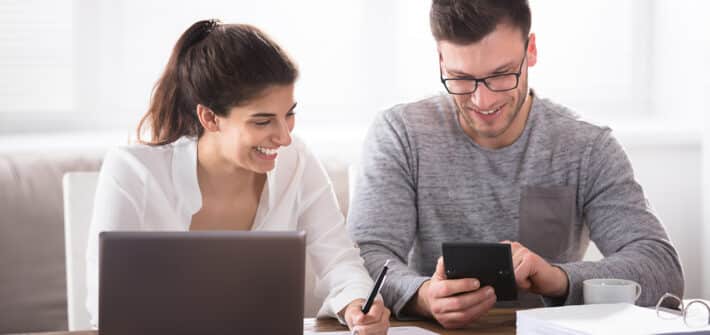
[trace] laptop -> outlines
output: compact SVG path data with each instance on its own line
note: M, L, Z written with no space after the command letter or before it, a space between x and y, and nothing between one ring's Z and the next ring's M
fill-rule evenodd
M304 279L305 257L305 232L239 232L235 231L203 232L119 232L101 232L99 239L99 335L182 334L303 334Z

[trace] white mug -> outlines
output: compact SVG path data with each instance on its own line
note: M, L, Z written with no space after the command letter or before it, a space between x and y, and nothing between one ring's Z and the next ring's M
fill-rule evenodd
M608 278L600 278L596 279L588 279L583 281L583 295L585 304L623 303L627 303L634 304L641 294L642 290L641 286L637 283L631 280Z

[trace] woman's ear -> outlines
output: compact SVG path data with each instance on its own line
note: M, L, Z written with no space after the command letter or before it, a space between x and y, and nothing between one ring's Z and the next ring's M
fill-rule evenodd
M203 105L198 104L196 108L196 112L200 123L206 132L219 132L219 127L218 120L216 114L209 108Z

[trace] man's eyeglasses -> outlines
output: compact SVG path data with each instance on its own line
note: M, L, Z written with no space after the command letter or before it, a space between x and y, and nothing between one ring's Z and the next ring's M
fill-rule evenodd
M527 48L529 40L525 42L524 54L518 71L514 73L497 74L478 79L477 78L469 77L444 78L443 71L440 65L440 79L449 94L458 95L465 95L474 93L477 89L479 83L483 83L490 91L497 92L502 92L512 90L517 88L527 54Z
M666 293L661 297L656 305L656 313L659 318L668 320L673 319L677 319L682 317L686 325L693 328L702 327L710 325L710 306L705 302L701 300L690 300L686 305L678 296L668 293ZM680 309L671 308L667 306L678 306Z

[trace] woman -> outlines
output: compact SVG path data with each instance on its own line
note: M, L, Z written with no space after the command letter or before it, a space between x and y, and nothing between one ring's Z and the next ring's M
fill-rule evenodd
M295 116L294 83L298 74L296 67L280 47L261 31L249 25L222 24L211 20L194 23L180 38L174 48L164 73L156 85L148 112L141 121L137 130L139 139L149 125L151 140L142 144L112 150L105 158L98 183L87 256L88 306L94 325L98 322L98 263L98 232L111 230L304 230L307 234L307 253L319 279L329 293L318 316L334 316L358 334L386 334L390 313L379 299L367 315L362 315L361 308L373 284L356 249L347 236L331 185L321 165L300 140L291 137Z

